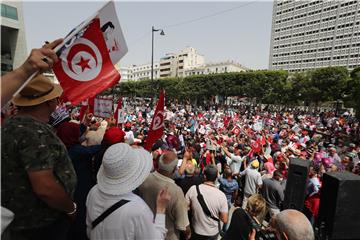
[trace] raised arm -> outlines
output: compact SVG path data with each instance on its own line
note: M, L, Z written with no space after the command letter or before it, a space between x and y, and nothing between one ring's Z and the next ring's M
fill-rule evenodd
M62 39L58 39L46 45L39 49L33 49L28 57L24 63L18 68L8 73L1 77L1 108L9 101L10 101L13 95L30 76L37 71L42 72L52 68L53 64L58 61L58 57L53 49L63 41Z

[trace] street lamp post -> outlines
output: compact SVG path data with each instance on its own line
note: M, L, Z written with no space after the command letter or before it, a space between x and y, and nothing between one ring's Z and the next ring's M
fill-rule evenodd
M164 31L161 29L155 29L153 25L152 28L152 44L151 59L151 82L153 86L153 68L154 52L154 32L161 31L160 34L160 35L164 36L162 35L165 35Z

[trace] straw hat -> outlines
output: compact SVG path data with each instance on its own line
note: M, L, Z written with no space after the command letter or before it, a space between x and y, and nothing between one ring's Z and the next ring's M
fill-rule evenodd
M104 154L102 164L97 175L98 185L99 190L106 194L117 195L128 193L135 189L143 183L150 173L153 163L151 154L142 148L134 148L125 143L118 143L109 147Z
M52 83L48 78L41 74L39 74L33 78L30 82L20 93L13 97L12 102L17 106L35 106L58 97L62 94L62 89L60 85Z

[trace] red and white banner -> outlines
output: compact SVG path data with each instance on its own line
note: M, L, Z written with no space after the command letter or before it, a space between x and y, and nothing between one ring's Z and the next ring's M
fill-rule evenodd
M146 150L150 151L153 145L156 141L162 137L164 130L164 108L165 94L163 88L160 93L160 94L156 109L152 120L147 138L144 147Z
M113 102L111 98L95 98L94 105L94 115L99 117L108 118L113 116Z
M69 46L62 51L58 62L54 66L54 72L60 83L64 91L63 94L68 101L75 105L79 103L83 100L92 97L119 82L120 78L120 75L113 65L110 58L100 27L100 20L96 17L86 28L82 36L78 38Z

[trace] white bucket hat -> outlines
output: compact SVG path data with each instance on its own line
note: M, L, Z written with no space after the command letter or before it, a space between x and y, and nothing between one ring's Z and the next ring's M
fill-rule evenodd
M151 154L142 148L134 148L125 143L119 143L111 146L105 152L101 166L97 175L98 186L99 190L107 194L114 195L118 195L130 192L132 191L142 184L148 176L152 168L153 164Z

